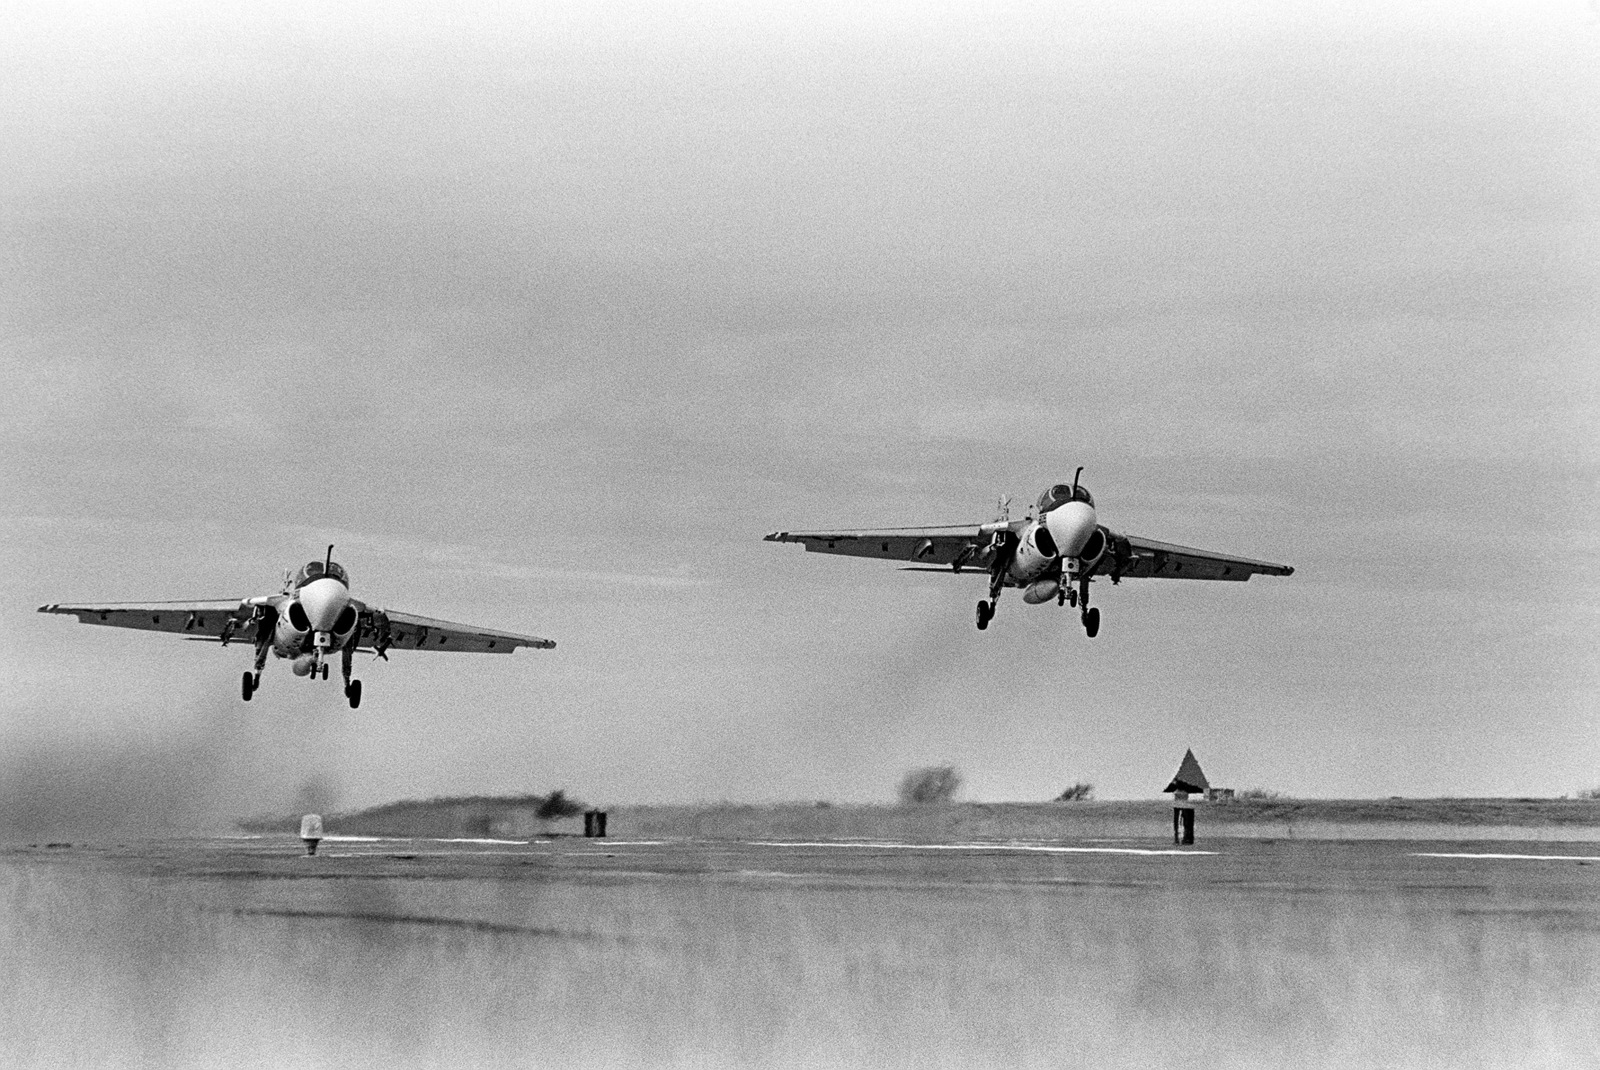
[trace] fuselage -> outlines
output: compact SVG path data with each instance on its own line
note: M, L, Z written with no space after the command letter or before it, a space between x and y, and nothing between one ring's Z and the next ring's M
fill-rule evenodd
M1059 584L1065 571L1072 571L1085 559L1091 564L1104 551L1105 537L1099 526L1092 497L1082 485L1059 484L1041 494L1036 515L1018 533L1018 542L1006 571L1007 584L1028 589L1042 600L1055 596L1056 590L1050 581Z
M342 567L330 560L308 562L286 585L282 596L275 600L278 614L273 633L272 648L277 657L295 659L295 673L303 675L311 671L319 660L355 641L361 611L350 595L348 575Z

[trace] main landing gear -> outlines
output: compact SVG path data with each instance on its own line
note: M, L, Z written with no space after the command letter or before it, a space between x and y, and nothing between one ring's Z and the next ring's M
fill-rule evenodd
M1100 610L1089 606L1088 575L1082 575L1079 580L1078 588L1072 601L1076 605L1081 607L1081 621L1087 636L1092 639L1098 634L1100 623Z
M352 635L344 647L342 654L341 669L344 685L344 693L351 709L359 708L361 697L362 686L360 680L352 680L353 662L354 653L359 635Z
M976 626L978 630L985 630L995 614L994 602L980 600L976 607Z
M258 625L258 630L261 634L257 641L254 672L244 672L241 684L242 699L247 702L251 700L254 693L259 690L261 673L270 651L270 634L263 625Z

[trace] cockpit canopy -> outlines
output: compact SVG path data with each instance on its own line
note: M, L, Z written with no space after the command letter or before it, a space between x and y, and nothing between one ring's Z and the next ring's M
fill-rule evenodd
M294 588L298 589L315 580L323 578L333 578L348 587L349 582L347 572L338 562L314 560L301 567L294 580Z
M1094 503L1092 496L1086 487L1080 484L1076 485L1058 484L1051 487L1042 494L1038 503L1038 512L1042 514L1070 501L1081 501L1093 507Z

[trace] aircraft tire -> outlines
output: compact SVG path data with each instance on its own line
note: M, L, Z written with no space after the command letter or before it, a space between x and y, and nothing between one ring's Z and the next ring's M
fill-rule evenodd
M1083 619L1086 635L1090 638L1094 638L1098 634L1100 623L1100 612L1098 607L1093 607L1086 611Z
M993 611L988 602L980 600L977 604L977 610L976 625L979 630L986 630L987 626L993 615Z
M329 667L326 663L321 666L321 679L325 681L329 676Z
M241 686L242 699L248 703L251 699L255 688L253 674L249 672L245 672L242 677Z
M361 681L354 679L346 689L346 695L351 709L355 709L359 708L361 699L362 689Z

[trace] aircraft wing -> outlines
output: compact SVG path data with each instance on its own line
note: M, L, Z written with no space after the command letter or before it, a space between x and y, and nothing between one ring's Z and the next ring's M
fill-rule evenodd
M1245 581L1255 574L1287 576L1294 573L1293 567L1177 545L1130 535L1124 537L1126 548L1113 543L1113 550L1102 557L1095 570L1097 574L1109 574L1122 578L1164 578Z
M383 640L383 621L387 620L388 634L384 650L436 650L466 652L509 653L521 647L551 649L557 645L553 640L511 632L470 626L391 610L373 610L374 627L363 629L359 649L374 650Z
M1016 522L1001 521L987 524L936 526L927 527L800 532L774 532L765 536L765 541L802 543L806 551L901 561L927 566L951 566L959 562L961 567L981 571L987 569L992 553L992 540L996 532L1010 529Z
M229 600L169 601L144 603L48 604L39 607L38 612L76 616L79 622L142 630L174 633L189 638L219 641L230 620L237 629L249 619L255 604L270 599Z

